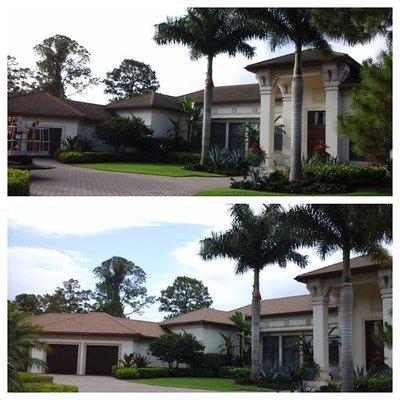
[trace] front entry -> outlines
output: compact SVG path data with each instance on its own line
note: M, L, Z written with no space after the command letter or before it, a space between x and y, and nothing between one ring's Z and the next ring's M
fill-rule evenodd
M111 375L111 370L113 366L118 364L118 346L109 346L105 345L101 346L91 345L86 346L86 368L85 375Z
M379 368L383 366L384 362L384 351L383 347L376 343L375 335L382 330L383 323L382 320L373 320L369 321L365 321L365 343L366 365L367 370Z
M58 149L59 150L61 146L62 130L61 128L51 128L49 129L50 137L50 147L49 152L52 157Z
M325 111L309 111L308 114L307 142L307 151L308 157L312 156L314 152L316 147L321 144L326 144L325 137Z

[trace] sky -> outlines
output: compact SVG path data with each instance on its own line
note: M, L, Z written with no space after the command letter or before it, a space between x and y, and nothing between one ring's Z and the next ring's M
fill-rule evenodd
M86 48L91 54L91 68L94 76L104 79L106 73L119 65L124 58L131 58L149 64L155 71L160 84L159 92L171 95L180 95L201 89L203 85L206 64L204 59L190 61L187 48L177 45L159 46L153 41L154 25L165 21L167 16L182 16L189 2L172 0L163 2L152 0L144 2L122 0L106 1L96 1L95 8L92 1L70 0L67 7L60 8L57 2L46 0L27 1L15 0L7 3L10 15L17 16L17 25L15 18L7 18L7 53L16 57L21 66L34 68L36 60L33 47L47 38L57 34L67 35ZM272 53L264 42L254 41L256 48L256 55L251 61L242 56L233 58L223 55L218 56L214 63L214 82L216 86L256 82L255 75L244 70L245 65L294 51L291 46L286 46ZM333 49L340 52L346 52L359 62L369 57L375 57L385 46L384 40L379 37L367 45L350 47L341 43L332 43ZM104 85L100 84L87 90L82 94L70 97L76 100L105 104L109 101L109 96L104 94Z
M183 275L201 280L208 288L211 296L214 300L213 309L229 310L249 304L251 300L252 274L248 273L238 276L234 274L234 261L223 259L204 261L198 256L200 240L209 235L211 231L224 231L230 227L229 205L222 199L189 199L175 198L167 202L156 198L114 198L112 203L107 199L74 198L43 201L39 198L31 198L28 206L16 198L9 206L8 296L11 300L18 293L32 293L39 294L50 293L64 281L71 278L78 279L84 289L94 289L96 280L91 271L103 261L114 256L124 257L141 267L147 274L146 286L150 295L159 296L161 290L172 284L175 278ZM277 266L268 266L261 274L261 293L263 298L274 298L308 293L306 287L293 279L298 274L325 266L341 260L341 253L333 253L323 262L311 249L302 249L303 254L309 254L309 266L304 270L290 263L286 269L281 269ZM159 303L145 309L142 315L132 314L130 318L157 321L162 320L166 315L158 311ZM259 210L263 203L255 199L252 203L255 210Z

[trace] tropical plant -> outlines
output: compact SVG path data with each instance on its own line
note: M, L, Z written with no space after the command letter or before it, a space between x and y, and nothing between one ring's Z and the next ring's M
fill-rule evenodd
M390 349L392 348L393 335L392 330L392 325L389 323L385 321L383 325L379 330L373 337L373 339L378 346L386 347Z
M164 45L172 43L182 44L190 49L190 59L195 60L207 57L207 69L204 93L204 106L203 119L201 165L207 165L210 146L211 112L213 93L213 60L217 55L227 53L231 56L241 53L248 57L254 56L254 48L245 42L253 36L253 32L251 28L251 23L239 19L233 9L219 8L187 8L187 14L179 18L167 18L167 21L156 25L156 32L154 38L157 44Z
M188 97L184 97L181 103L185 114L187 127L187 141L189 150L193 150L194 146L197 141L197 137L199 132L199 126L201 118L201 112L200 107L197 106L194 100Z
M79 147L79 136L66 136L61 142L64 147L65 150L70 151L74 151L78 149Z
M302 52L304 48L312 47L317 52L327 56L331 51L331 46L327 41L331 39L343 41L351 45L369 40L375 34L379 32L377 24L367 23L368 11L360 12L361 9L307 8L247 8L238 10L239 15L243 16L245 21L252 20L257 23L255 31L259 37L268 41L272 51L292 43L295 47L293 73L291 88L292 97L291 156L290 181L301 180L301 148L302 126L301 121L303 98Z
M287 212L285 225L289 233L296 234L303 246L314 247L322 259L333 252L339 250L342 254L343 263L340 296L341 373L342 385L342 391L353 391L353 378L352 374L353 364L353 331L352 327L353 313L353 292L350 265L350 256L351 252L366 254L385 263L389 263L388 252L382 245L382 241L390 242L392 235L392 206L387 204L374 205L366 204L308 204L293 207Z
M249 345L250 343L251 325L247 322L244 314L240 312L236 311L231 318L235 325L236 330L239 340L239 358L242 367L243 365L245 347Z
M233 360L234 350L236 346L235 343L235 339L230 335L225 334L221 332L219 332L219 333L223 339L223 343L219 346L219 348L222 354L226 354L228 360Z
M232 227L224 233L211 232L211 236L202 240L200 254L203 259L210 260L219 257L226 257L236 261L235 274L242 274L252 270L254 276L251 317L252 330L251 353L251 378L253 382L258 382L259 378L260 350L260 271L267 265L277 264L282 268L286 267L288 260L304 268L307 263L307 257L302 255L295 251L299 244L298 238L289 232L283 233L283 212L281 207L275 204L265 205L260 214L256 214L247 204L235 204L230 209L232 220Z
M145 368L151 363L151 359L150 357L146 355L142 355L138 353L134 353L133 356L133 364L134 364L136 368Z
M32 366L46 368L46 363L42 360L31 356L31 350L36 350L49 351L49 347L37 338L41 331L41 327L33 325L26 321L26 314L15 309L14 305L8 305L8 387L9 391L16 391L22 389L23 383L17 371L23 371Z
M183 133L183 128L182 123L180 118L175 119L170 117L168 117L169 120L172 126L167 131L168 135L169 133L169 138L173 140L178 149L179 148L180 148L184 142Z
M130 353L128 354L124 354L119 357L119 364L124 367L132 367L135 365L134 360L135 353Z
M79 150L82 152L89 152L93 151L96 146L97 146L96 143L92 140L84 137L80 137L79 140Z

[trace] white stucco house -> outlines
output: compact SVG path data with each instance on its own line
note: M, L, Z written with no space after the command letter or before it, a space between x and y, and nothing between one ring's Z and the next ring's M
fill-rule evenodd
M270 59L246 66L246 70L255 77L257 83L214 87L212 114L211 144L222 146L232 149L244 149L242 126L243 122L248 122L260 127L260 138L261 146L268 156L267 161L270 165L288 165L290 159L291 125L291 82L294 53ZM89 137L97 122L111 116L134 116L142 118L146 124L152 127L155 136L169 136L172 125L169 118L185 120L181 102L185 96L193 98L201 108L203 104L203 90L176 96L171 96L159 93L151 93L104 105L98 105L68 100L59 100L48 94L41 93L9 96L8 111L9 116L18 116L29 121L33 118L41 120L39 125L53 130L50 136L55 136L53 147L61 146L60 137L79 135ZM311 155L316 145L323 141L328 147L327 151L333 156L338 157L345 161L359 161L358 157L351 152L348 139L340 136L337 127L337 118L339 114L351 114L351 89L360 83L360 64L347 54L335 52L330 56L323 58L314 49L303 50L304 94L302 116L302 154L304 158ZM97 150L105 150L104 146L99 143Z
M250 320L251 304L236 309L227 311L208 309L201 309L157 323L112 317L104 313L76 314L47 314L31 317L31 322L42 326L43 330L40 337L53 348L52 354L35 351L33 355L48 362L48 372L75 374L109 374L119 355L133 352L145 354L149 341L169 331L178 332L184 330L191 333L205 345L205 352L219 352L223 340L220 332L237 338L234 325L231 318L235 311L241 311ZM339 291L342 263L337 263L296 276L296 280L305 284L310 294L263 300L261 304L261 345L260 364L267 360L279 362L284 365L299 365L302 361L294 339L300 335L312 340L314 360L321 366L321 379L327 379L338 376L341 361L339 351L340 334L339 317L340 313L339 300ZM390 349L377 346L373 339L373 335L385 321L391 324L392 294L392 266L379 264L364 255L351 259L351 269L354 288L353 335L354 367L361 366L369 368L378 361L392 366L392 353ZM151 366L159 366L160 362L153 359ZM36 372L44 372L43 370L31 369Z

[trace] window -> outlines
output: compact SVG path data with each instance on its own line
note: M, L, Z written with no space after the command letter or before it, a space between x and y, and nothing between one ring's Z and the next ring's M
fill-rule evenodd
M283 139L284 129L284 125L276 125L274 131L274 151L282 151L283 147Z
M296 336L282 336L282 365L297 370L300 364L300 357L296 340Z
M267 336L263 338L263 361L265 362L272 363L279 362L279 337L277 336Z
M329 338L329 366L330 366L334 367L339 365L339 338L338 336L334 336Z
M229 123L229 140L228 142L229 150L233 151L234 150L239 150L243 152L244 154L245 148L245 134L243 130L243 124L242 122L238 123L234 122L235 123Z
M224 122L213 122L215 123L211 123L211 128L210 143L211 147L216 146L223 148L225 147L225 141L226 123Z

